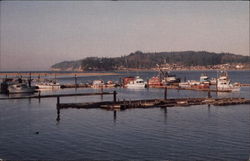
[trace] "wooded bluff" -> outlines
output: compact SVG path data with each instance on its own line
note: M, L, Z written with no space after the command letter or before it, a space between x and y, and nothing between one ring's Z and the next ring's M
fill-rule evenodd
M229 63L229 64L236 63L250 64L250 56L245 56L228 53L216 53L204 51L192 51L170 52L148 52L144 53L140 51L133 52L126 56L116 57L111 58L105 57L88 57L84 59L73 61L64 61L53 65L50 69L57 70L61 70L61 71L65 70L92 71L107 71L127 69L150 69L155 68L159 65L166 64L177 64L182 65L186 67L193 66L210 66Z

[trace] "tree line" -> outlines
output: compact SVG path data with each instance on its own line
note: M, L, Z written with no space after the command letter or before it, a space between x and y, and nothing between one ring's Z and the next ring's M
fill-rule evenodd
M161 65L162 64L179 64L185 66L208 66L229 63L250 63L250 56L245 56L228 53L218 53L203 51L193 51L171 52L145 52L137 51L125 56L111 58L105 57L87 57L87 58L75 61L66 61L58 63L52 66L52 68L63 70L67 69L72 68L72 70L77 69L81 69L85 71L104 71L117 70L123 68L133 68L146 69L155 68L157 64Z

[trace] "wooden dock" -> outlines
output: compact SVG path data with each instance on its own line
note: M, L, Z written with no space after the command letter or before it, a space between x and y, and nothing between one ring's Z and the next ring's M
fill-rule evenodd
M85 108L87 109L92 108L98 108L110 110L117 110L115 109L123 110L131 108L143 108L164 107L169 107L184 106L199 105L206 104L218 106L230 105L243 104L250 104L250 99L240 98L219 98L215 99L211 98L177 98L175 99L158 99L138 100L125 100L116 102L112 101L100 102L77 103L61 103L57 104L57 108L61 109L68 108L80 108L78 109Z

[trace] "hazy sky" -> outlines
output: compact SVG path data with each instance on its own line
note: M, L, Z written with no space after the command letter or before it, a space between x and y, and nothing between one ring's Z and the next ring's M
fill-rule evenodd
M0 4L1 9L0 22L0 51L1 56L0 70L45 70L55 63L65 60L73 60L80 59L90 56L105 56L112 57L126 55L137 50L154 52L161 51L205 50L213 52L229 52L244 55L249 55L249 1L213 2L202 1L194 2L142 1L78 1L73 2L67 1L1 1Z

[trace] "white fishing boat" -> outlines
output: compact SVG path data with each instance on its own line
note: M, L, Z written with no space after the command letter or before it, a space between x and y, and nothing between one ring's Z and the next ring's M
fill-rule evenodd
M230 79L229 78L228 74L225 72L223 72L217 80L217 89L223 91L240 91L240 86L236 85L237 84L232 84Z
M62 86L58 83L54 81L50 81L52 82L44 82L36 83L35 86L39 89L60 89L61 87Z
M29 86L25 83L16 83L18 84L13 84L8 86L8 93L12 94L13 93L34 93L36 90L37 89L33 86L29 87L31 86Z
M143 82L145 81L137 76L135 79L135 80L130 81L126 86L128 88L145 88L146 84L146 82Z

